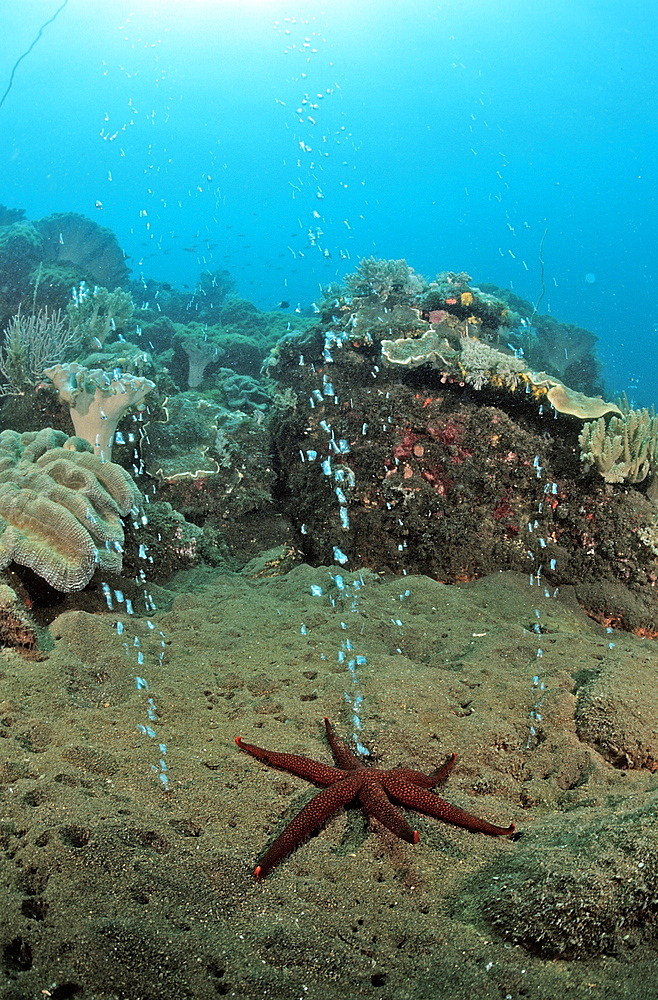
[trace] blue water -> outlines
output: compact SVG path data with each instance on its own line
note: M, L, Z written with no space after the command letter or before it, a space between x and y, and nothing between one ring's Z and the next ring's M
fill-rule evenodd
M57 211L81 211L115 231L136 276L194 286L202 269L228 268L240 294L269 309L284 299L305 310L325 285L354 269L360 256L404 258L429 279L442 270L467 270L477 282L492 281L536 302L541 290L539 253L543 232L546 292L540 308L598 334L608 396L624 390L638 406L658 401L658 311L655 296L658 8L653 0L413 0L332 0L326 4L247 0L133 0L69 0L19 66L0 112L0 201L36 219ZM5 91L14 65L62 0L4 0L1 11L0 93Z

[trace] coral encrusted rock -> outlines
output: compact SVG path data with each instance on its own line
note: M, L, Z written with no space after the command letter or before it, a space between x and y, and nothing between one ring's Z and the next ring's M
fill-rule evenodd
M12 561L33 570L55 589L64 592L80 591L89 583L97 566L109 572L121 572L124 534L121 518L140 506L141 495L131 476L121 466L100 460L85 442L67 437L63 432L47 428L37 432L20 433L7 429L0 434L0 568L4 568Z

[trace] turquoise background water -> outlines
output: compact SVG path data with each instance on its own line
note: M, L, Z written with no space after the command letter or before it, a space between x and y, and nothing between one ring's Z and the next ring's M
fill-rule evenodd
M478 281L493 281L535 302L541 293L540 246L544 232L545 293L541 309L597 332L609 396L625 390L638 406L658 399L655 277L658 7L650 0L476 0L301 3L275 2L69 0L20 65L0 110L0 201L37 218L59 210L85 213L116 232L134 274L194 287L201 269L228 268L241 294L267 309L285 300L305 311L324 285L354 269L360 257L404 258L428 278L441 270L466 270ZM0 92L6 90L13 65L61 4L44 0L18 0L1 8Z

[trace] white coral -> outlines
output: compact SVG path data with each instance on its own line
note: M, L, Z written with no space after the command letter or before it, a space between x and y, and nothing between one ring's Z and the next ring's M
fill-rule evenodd
M491 381L493 375L497 375L502 382L511 389L516 388L521 373L528 370L522 360L502 352L475 338L462 336L460 362L464 372L464 380L478 391Z

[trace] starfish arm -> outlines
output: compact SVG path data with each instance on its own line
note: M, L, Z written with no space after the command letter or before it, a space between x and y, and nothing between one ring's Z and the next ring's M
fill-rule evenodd
M395 799L406 806L443 820L452 824L491 835L511 835L516 828L512 823L507 829L492 824L450 804L437 795L399 779L393 772L389 771L382 776L382 783L387 792Z
M263 878L282 860L319 826L340 808L353 799L359 790L360 776L350 776L335 783L320 792L306 804L269 848L253 872L257 878Z
M327 717L324 720L326 735L335 760L339 767L345 770L352 770L363 767L363 763L350 749L346 742L337 736Z
M373 816L386 827L399 837L411 843L418 843L419 835L417 831L413 830L400 810L390 802L381 784L369 781L364 781L358 793L359 800L369 814Z
M296 755L268 750L244 742L240 736L235 741L239 747L266 764L279 768L322 786L328 786L345 777L345 772L339 769L300 755Z
M393 773L402 779L422 788L431 788L447 778L455 763L456 759L456 754L452 753L444 765L428 775L415 770L403 768L397 768L393 769Z

